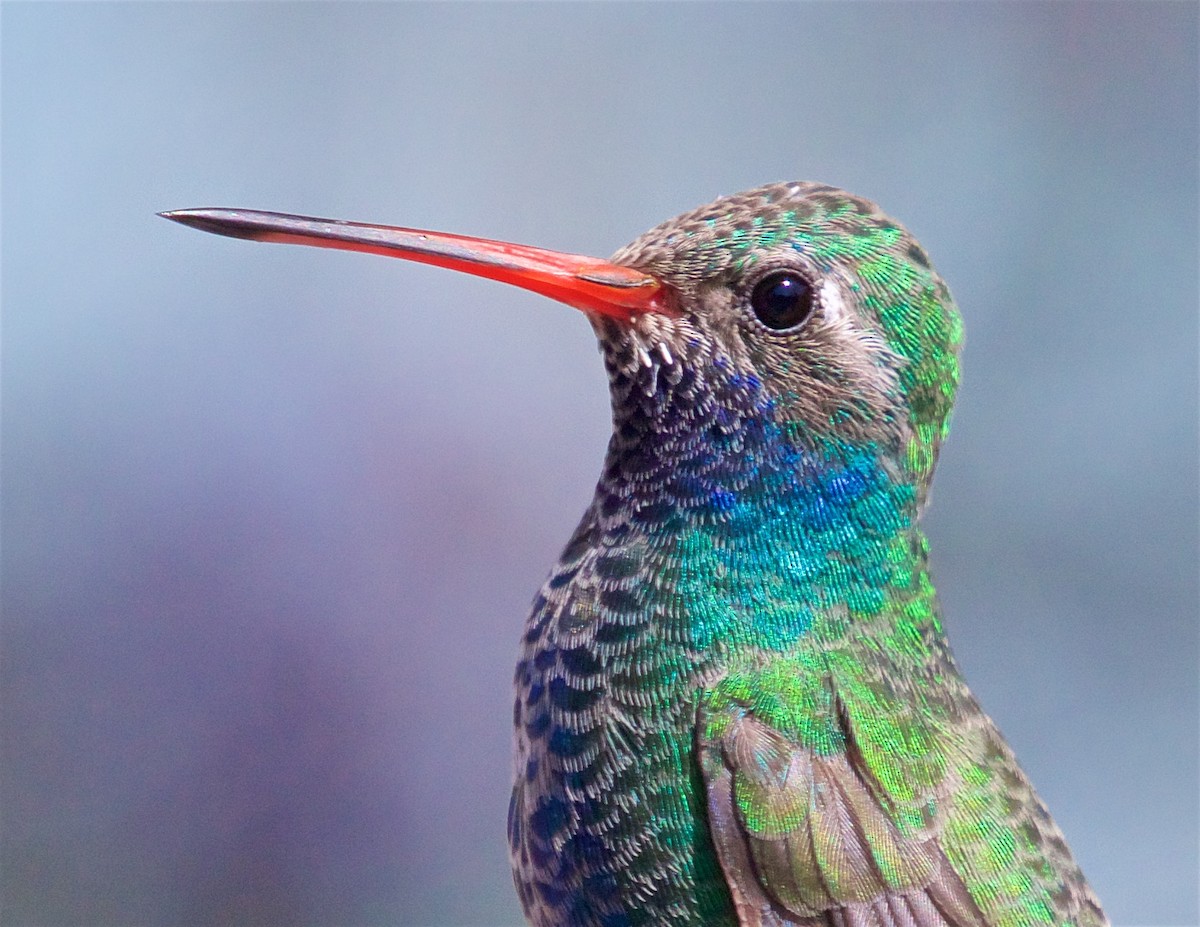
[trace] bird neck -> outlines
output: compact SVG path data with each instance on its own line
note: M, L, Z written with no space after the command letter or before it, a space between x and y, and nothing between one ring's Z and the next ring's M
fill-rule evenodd
M658 370L653 391L636 382L615 385L614 432L596 499L601 526L628 525L647 547L656 575L676 607L667 608L665 621L682 624L669 635L696 651L745 645L783 651L810 634L839 636L857 619L876 621L902 592L924 574L925 544L917 526L918 491L908 471L896 461L896 447L872 441L815 440L788 426L754 379L732 373L709 379L701 389L689 389L690 370L675 371L678 380L664 382L668 369Z

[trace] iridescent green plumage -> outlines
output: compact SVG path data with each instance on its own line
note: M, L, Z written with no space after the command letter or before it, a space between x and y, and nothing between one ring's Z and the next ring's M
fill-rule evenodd
M537 925L964 925L1103 924L1103 915L1054 825L999 734L963 684L942 633L919 519L957 385L961 326L953 300L917 242L868 202L819 184L776 184L715 202L647 233L612 259L662 280L674 295L677 314L595 322L612 384L615 431L594 502L534 606L516 676L517 769L509 826L517 884L529 918ZM800 275L816 294L811 316L792 329L771 331L756 319L748 301L756 282L781 268Z

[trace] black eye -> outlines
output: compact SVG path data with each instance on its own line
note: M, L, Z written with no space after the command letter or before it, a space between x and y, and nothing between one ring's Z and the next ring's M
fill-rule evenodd
M774 330L784 330L796 327L808 318L813 308L813 290L809 283L795 271L779 271L766 276L755 285L750 297L750 304L758 320L767 327Z

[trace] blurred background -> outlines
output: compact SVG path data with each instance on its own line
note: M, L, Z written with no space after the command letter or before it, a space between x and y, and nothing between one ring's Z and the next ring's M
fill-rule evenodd
M951 638L977 695L1007 733L1117 925L1198 923L1197 14L1189 3L701 5L2 4L3 373L1 919L12 925L519 925L505 848L511 677L520 625L532 596L590 498L609 430L605 378L584 317L525 292L400 261L218 239L163 222L157 210L210 205L251 207L449 230L604 256L648 227L716 196L777 179L821 179L875 199L914 230L950 283L967 318L966 379L927 521Z

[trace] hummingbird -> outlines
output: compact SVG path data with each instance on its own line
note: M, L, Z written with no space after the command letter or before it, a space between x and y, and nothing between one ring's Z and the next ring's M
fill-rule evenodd
M507 824L514 881L528 921L535 927L1086 927L1109 923L1063 837L999 731L965 683L946 640L920 520L959 381L962 326L954 299L915 237L873 203L827 184L774 183L717 200L655 227L605 260L459 235L236 209L190 209L161 214L193 228L240 238L362 251L446 267L523 287L584 311L597 337L610 384L613 430L593 500L534 601L520 640L514 698L514 782Z

